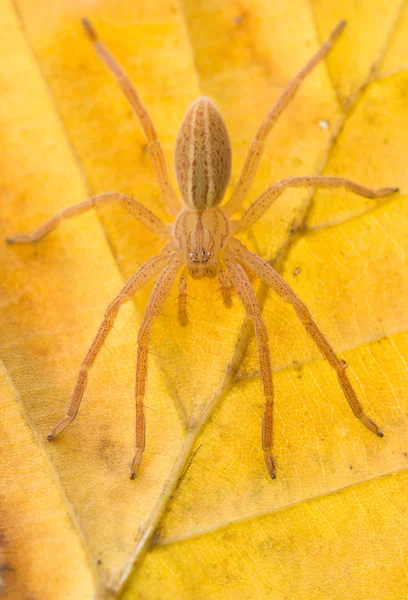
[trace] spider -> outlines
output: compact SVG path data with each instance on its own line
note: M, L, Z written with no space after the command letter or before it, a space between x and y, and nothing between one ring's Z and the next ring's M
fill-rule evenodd
M167 240L162 250L142 265L107 308L98 331L81 365L78 378L66 414L50 431L47 440L53 440L66 429L76 417L88 380L88 373L108 335L121 306L159 273L156 284L150 296L138 335L136 378L136 449L131 466L131 478L134 479L139 469L145 447L145 420L143 403L147 376L147 359L152 321L158 316L173 285L178 277L178 320L183 327L188 321L186 306L188 275L194 279L218 278L224 304L231 308L231 291L235 290L254 326L263 392L266 400L262 424L262 445L266 465L271 477L276 478L276 466L272 451L273 431L273 387L268 335L264 320L247 272L257 276L293 307L303 326L335 371L342 390L353 412L370 431L382 438L383 433L373 420L366 415L346 374L346 363L340 360L314 321L308 309L284 280L267 261L247 249L235 235L251 227L287 188L344 188L356 194L370 198L383 197L399 190L392 187L373 190L347 179L328 176L292 176L274 183L254 201L238 221L231 218L242 206L255 176L263 151L266 138L280 115L295 95L302 81L327 54L344 28L345 21L339 22L326 42L288 84L261 124L252 142L239 179L228 201L221 205L231 173L231 149L228 133L222 117L214 103L208 97L200 97L190 106L178 131L175 148L175 172L183 203L181 204L171 184L162 148L153 124L130 79L103 44L89 20L83 19L82 24L97 54L115 78L139 120L147 140L147 148L164 202L175 222L166 225L151 211L133 198L118 192L103 193L65 209L30 233L17 235L8 239L8 243L26 243L38 241L55 229L63 220L80 214L96 206L118 202L151 231Z

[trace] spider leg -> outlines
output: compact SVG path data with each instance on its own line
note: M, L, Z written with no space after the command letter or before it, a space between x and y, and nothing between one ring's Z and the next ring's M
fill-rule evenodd
M334 29L328 39L308 62L288 84L280 96L263 121L249 149L239 180L234 189L231 197L224 207L230 216L239 210L248 192L256 173L264 148L264 144L266 139L277 120L282 113L296 94L301 83L320 61L326 56L341 33L345 26L345 21L340 21Z
M185 266L179 279L178 288L178 318L180 325L184 327L188 324L187 303L187 284L188 280L187 275L187 270Z
M116 192L108 192L100 194L82 202L66 208L34 230L26 234L20 234L7 238L7 243L32 243L42 239L58 226L62 220L79 215L97 206L107 204L113 202L120 202L131 214L151 231L162 236L169 236L168 229L166 225L147 208L137 201L124 194Z
M80 368L76 384L66 414L53 428L47 437L51 441L66 429L75 418L79 408L87 383L89 370L92 366L113 325L115 319L122 304L128 300L134 295L147 283L152 280L156 271L164 266L169 259L170 243L157 255L148 260L127 282L118 295L111 303L108 307L105 313L104 318L94 339L84 359Z
M176 215L180 209L180 203L175 193L170 180L162 147L150 117L129 77L98 37L96 31L88 19L82 19L82 23L87 34L94 47L96 53L112 74L129 102L141 125L147 140L147 150L150 156L157 181L167 207L172 215Z
M275 183L259 196L245 212L240 220L235 222L233 231L236 233L249 228L258 220L277 198L288 188L292 187L296 188L300 187L329 188L335 188L342 187L358 195L370 198L377 198L389 195L398 191L398 188L393 187L381 188L376 190L368 188L350 180L343 178L328 176L294 176L282 180Z
M324 358L326 358L335 371L341 388L354 414L367 428L378 436L383 438L383 433L371 418L366 415L345 372L347 364L338 358L329 343L313 320L308 309L281 276L265 261L257 255L251 252L239 241L234 239L231 245L240 262L244 263L250 270L270 287L284 300L291 303L304 328L313 340Z
M225 260L231 281L239 296L247 314L253 321L257 345L260 367L260 372L263 390L266 400L263 418L262 437L262 445L264 453L265 462L271 477L276 479L276 467L272 452L273 422L273 396L274 396L268 334L256 296L246 272L236 260L227 256Z
M150 339L150 331L153 320L158 316L176 278L180 265L180 259L174 255L173 259L163 271L158 279L149 299L138 335L138 342L135 395L136 397L136 450L132 461L131 470L131 479L135 478L140 465L145 447L145 422L143 402L146 388L148 348Z
M226 308L232 308L232 288L231 283L225 270L220 269L218 273L218 279L220 286L223 302Z

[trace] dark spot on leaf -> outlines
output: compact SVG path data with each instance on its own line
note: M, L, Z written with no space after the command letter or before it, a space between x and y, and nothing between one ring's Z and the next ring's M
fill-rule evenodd
M152 538L151 542L152 546L157 545L160 541L161 535L161 531L160 527L156 529L152 537Z
M12 566L7 563L1 563L0 561L0 573L3 573L9 571L13 571L15 570Z

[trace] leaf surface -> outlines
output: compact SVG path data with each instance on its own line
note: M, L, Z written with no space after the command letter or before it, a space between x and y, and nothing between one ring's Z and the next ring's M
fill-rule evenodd
M272 132L247 205L273 181L289 175L319 173L341 175L373 187L398 185L402 193L373 202L342 191L288 191L242 239L264 257L272 261L309 307L320 328L349 366L349 374L365 409L384 428L385 438L377 439L354 418L329 365L323 361L290 309L257 283L270 338L276 390L275 447L279 477L271 482L264 465L260 440L263 403L255 345L237 299L229 312L222 305L215 282L189 282L189 327L181 329L177 322L176 287L153 327L147 398L147 448L137 480L127 479L134 443L134 385L137 330L152 284L123 309L92 371L77 420L60 438L50 445L44 436L64 412L83 357L109 303L138 265L160 249L162 242L117 207L108 207L71 220L34 246L0 246L2 431L1 446L0 572L6 597L69 598L335 598L385 598L407 596L407 409L408 309L406 171L408 62L406 4L399 2L332 2L293 0L289 2L192 0L134 3L129 0L67 1L4 0L0 9L0 93L1 237L31 229L62 208L105 190L128 192L168 221L150 166L140 128L112 78L96 58L78 23L86 15L132 78L159 131L169 166L177 129L189 104L200 94L211 96L220 108L230 132L234 158L231 191L256 128L287 82L314 52L340 18L347 18L348 27L326 62L315 70Z

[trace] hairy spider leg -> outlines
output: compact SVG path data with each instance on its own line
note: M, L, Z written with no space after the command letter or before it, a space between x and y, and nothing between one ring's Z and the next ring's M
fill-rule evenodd
M75 419L88 381L88 372L92 366L112 327L116 317L122 304L127 301L133 296L146 284L153 279L157 271L165 265L169 261L170 243L157 255L148 260L127 282L118 295L110 304L105 313L104 318L92 343L81 365L75 387L65 416L53 427L48 436L48 440L53 440L68 427L71 422Z
M395 187L388 187L375 190L361 185L348 179L329 176L294 176L282 180L275 183L259 196L244 213L241 219L234 222L233 230L235 234L251 227L277 199L287 188L311 187L316 188L326 188L330 189L342 187L358 195L373 199L391 195L399 190Z
M166 205L172 215L177 215L181 207L180 202L174 190L170 180L166 163L162 147L151 119L134 86L127 74L108 50L99 38L95 29L89 20L84 18L82 23L87 34L94 47L96 53L109 70L122 90L134 112L139 120L147 140L147 150L151 159L156 179Z
M234 252L239 261L245 265L258 277L278 294L284 300L291 303L297 315L306 331L313 340L324 358L326 358L336 373L341 388L355 416L372 432L382 438L383 433L373 420L366 415L345 372L347 364L336 356L335 352L314 321L308 309L281 276L265 261L257 255L251 252L238 240L233 240L233 247Z
M263 153L266 139L277 120L282 113L296 94L300 85L306 77L322 59L326 56L345 27L346 22L344 20L339 22L332 32L329 38L308 62L288 84L261 124L255 137L252 142L246 158L238 181L234 189L230 198L223 208L231 215L238 211L246 197L254 178L261 158Z
M32 243L40 240L60 225L61 221L81 214L97 206L103 205L114 202L120 202L131 214L151 231L159 235L169 237L169 232L167 226L154 214L140 203L132 198L124 194L116 192L108 192L97 195L82 202L71 206L64 209L34 230L25 234L19 234L7 238L7 242L12 244L21 243Z
M175 280L181 265L181 261L178 254L174 254L170 262L162 272L159 277L155 286L150 296L139 331L138 341L135 394L136 400L136 448L131 467L131 479L135 478L140 465L145 447L145 422L143 402L146 390L147 368L148 349L150 340L150 333L152 322L159 314Z
M252 287L249 279L243 267L231 256L227 255L225 260L231 281L240 298L248 317L252 319L254 327L260 366L260 373L263 391L266 400L263 418L262 437L262 444L266 465L271 477L276 479L276 467L272 452L273 432L273 398L274 394L270 356L268 333L266 327L256 295Z

